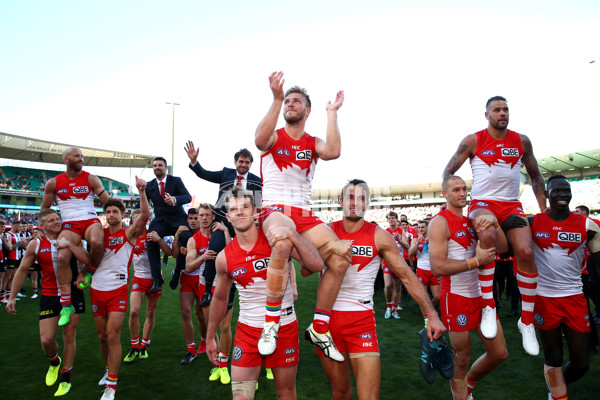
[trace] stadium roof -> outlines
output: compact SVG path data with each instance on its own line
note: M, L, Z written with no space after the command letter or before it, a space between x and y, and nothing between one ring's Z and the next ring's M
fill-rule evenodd
M576 152L560 155L537 158L539 168L543 174L561 172L569 170L578 170L583 176L583 170L600 166L600 149L591 150ZM522 171L526 173L524 169Z
M151 166L154 156L98 149L58 143L14 135L0 132L0 158L12 159L37 162L63 164L62 152L67 148L72 147L77 147L81 149L84 156L86 166L117 167L142 167Z

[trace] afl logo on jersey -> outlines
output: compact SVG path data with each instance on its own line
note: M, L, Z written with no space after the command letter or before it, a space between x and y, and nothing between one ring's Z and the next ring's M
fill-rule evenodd
M295 353L295 348L291 347L289 348L284 351L285 355L290 355Z
M276 206L271 206L270 208L269 206L269 211L276 211L283 212L283 208Z
M465 326L467 323L467 319L466 315L462 314L456 318L456 321L459 326Z
M493 150L486 150L481 152L481 156L491 156L495 155L495 151Z
M68 223L65 223L63 226L63 228L69 229L72 228L72 225Z
M534 238L545 239L546 239L550 237L550 234L546 232L536 232L534 236L536 237Z
M89 193L89 187L85 186L76 186L78 187L73 187L73 193Z
M238 268L232 271L231 275L234 279L239 277L245 274L246 273L246 269L242 267L240 268Z
M60 189L55 193L60 194L65 194L69 192L69 190L67 189Z
M306 150L302 151L297 151L296 154L296 160L298 161L303 160L307 160L307 161L311 160L312 156L312 151L310 150Z
M482 201L480 201L476 203L477 206L482 207L486 207L490 206L486 203Z
M123 238L124 237L120 237L122 236L110 239L109 244L109 246L119 245L124 243Z
M49 248L43 248L39 250L39 254L41 254L46 253L51 251L51 249Z
M558 240L561 241L580 243L581 241L581 233L560 232L558 234Z
M372 339L372 335L369 333L364 333L360 335L360 338L364 340L368 340Z
M501 152L503 156L508 157L519 157L519 150L516 148L502 148Z
M288 150L284 148L282 149L278 149L276 150L276 154L282 157L288 157L290 154L289 150Z
M466 231L461 230L461 231L456 232L455 237L460 238L462 238L466 236L467 235Z
M260 271L267 268L268 267L269 259L270 258L266 258L264 259L260 259L253 262L253 266L255 271Z

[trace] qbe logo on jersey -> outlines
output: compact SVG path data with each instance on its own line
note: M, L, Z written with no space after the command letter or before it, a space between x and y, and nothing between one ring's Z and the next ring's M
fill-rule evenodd
M75 186L77 187L73 187L73 193L89 193L89 187L85 186Z
M124 243L123 237L121 236L115 238L111 238L109 242L109 246L111 246L120 245Z
M517 148L502 148L501 150L502 156L509 157L519 157L519 149Z
M310 150L306 150L302 151L297 151L296 154L296 160L299 161L303 160L310 161L312 157L312 151Z
M581 243L581 233L562 232L558 232L558 240L560 241L577 243Z
M354 246L353 244L352 249L352 255L355 256L361 256L372 257L373 255L373 251L372 246Z
M260 259L253 262L253 266L255 271L259 271L263 270L267 268L269 263L269 258L263 258L265 259Z

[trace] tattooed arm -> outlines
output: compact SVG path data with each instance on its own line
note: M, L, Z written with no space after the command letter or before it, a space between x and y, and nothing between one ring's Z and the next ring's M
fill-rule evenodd
M538 164L533 153L532 144L526 135L520 135L522 143L523 151L522 161L531 180L532 187L539 206L542 213L547 207L545 193L545 185L544 180L538 166Z
M473 155L476 149L477 145L477 138L475 134L472 134L467 136L463 139L459 145L457 150L448 163L444 170L442 179L444 179L449 176L454 175L467 159Z

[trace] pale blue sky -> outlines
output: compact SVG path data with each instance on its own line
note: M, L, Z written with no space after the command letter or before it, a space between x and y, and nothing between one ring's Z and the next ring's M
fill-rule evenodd
M600 5L594 1L456 1L452 2L376 1L318 1L287 2L265 1L102 1L0 1L0 131L72 144L160 155L170 160L171 108L164 102L176 100L175 174L182 176L192 191L205 200L212 200L216 193L215 185L202 185L188 169L183 142L189 138L201 145L201 161L210 170L233 164L232 153L244 146L260 156L253 143L254 130L272 102L267 77L273 70L284 70L286 83L306 86L314 103L306 131L323 138L325 129L325 105L340 88L346 91L346 102L338 114L344 149L340 160L318 163L314 187L340 187L348 178L361 177L373 185L397 184L440 180L442 169L463 136L485 127L484 104L488 97L499 94L508 98L511 109L510 128L531 137L537 157L600 147L600 69ZM251 170L259 174L258 161ZM148 170L143 177L152 178Z

